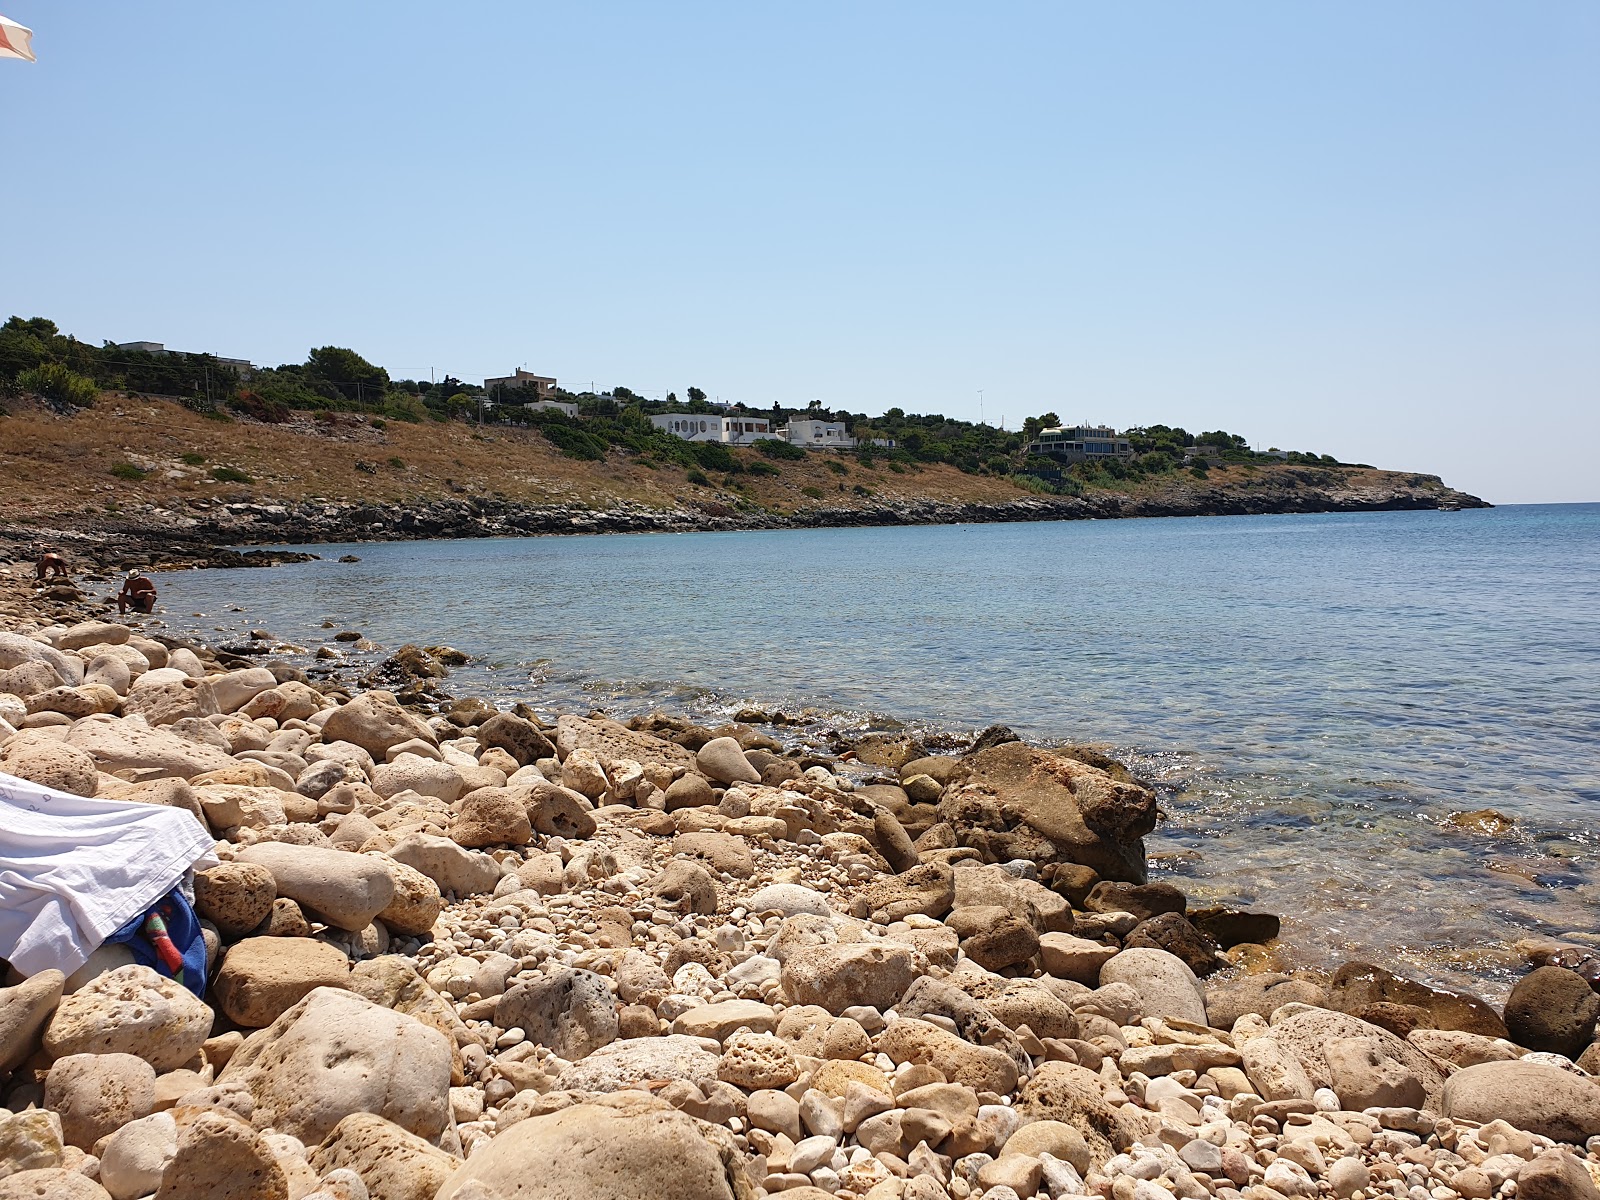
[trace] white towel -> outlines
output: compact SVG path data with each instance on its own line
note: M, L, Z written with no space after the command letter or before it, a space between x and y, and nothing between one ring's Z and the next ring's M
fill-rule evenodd
M149 908L182 880L188 870L216 864L213 837L189 811L164 806L83 798L0 773L0 954L26 977L51 967L72 974L112 933Z

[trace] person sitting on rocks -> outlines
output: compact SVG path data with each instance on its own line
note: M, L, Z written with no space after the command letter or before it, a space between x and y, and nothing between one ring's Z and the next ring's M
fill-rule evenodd
M155 586L151 580L140 572L136 570L129 573L117 597L119 614L125 614L129 607L139 613L148 614L152 612L156 601L157 594Z
M67 565L65 560L57 551L42 551L36 561L36 573L38 581L43 581L52 576L63 579L68 577Z

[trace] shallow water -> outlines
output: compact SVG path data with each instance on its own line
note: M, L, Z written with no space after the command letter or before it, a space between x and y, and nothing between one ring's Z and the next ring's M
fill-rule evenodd
M1285 938L1304 961L1398 954L1425 973L1494 991L1504 979L1502 955L1484 951L1530 931L1588 933L1600 903L1593 818L1600 792L1600 504L1462 511L491 540L311 547L323 560L265 571L187 572L162 581L167 621L218 638L217 628L264 627L304 645L326 619L387 644L449 642L476 658L448 682L453 693L529 699L537 707L634 713L660 706L718 716L738 703L819 710L838 728L905 722L917 728L969 730L1002 721L1030 739L1105 743L1162 786L1167 819L1149 843L1156 870L1200 898L1247 903L1291 916ZM1448 813L1490 807L1518 821L1503 838L1459 831L1444 821Z

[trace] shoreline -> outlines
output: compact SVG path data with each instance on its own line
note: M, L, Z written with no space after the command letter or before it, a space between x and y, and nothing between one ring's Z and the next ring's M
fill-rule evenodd
M1313 1196L1497 1195L1503 1179L1600 1177L1600 1157L1582 1144L1600 1129L1600 1048L1545 1029L1546 1010L1520 984L1503 1016L1476 996L1427 987L1363 962L1332 971L1279 970L1277 914L1197 907L1172 884L1146 882L1145 838L1159 826L1156 797L1117 763L1085 748L1027 746L1001 727L935 747L880 733L828 752L784 744L754 710L714 728L663 713L619 723L571 712L545 720L520 701L501 711L469 696L431 702L458 651L402 645L370 677L336 686L297 667L157 634L155 625L11 575L0 597L8 656L86 674L27 695L23 731L0 740L0 770L110 797L187 808L219 839L198 903L223 956L201 1042L184 1068L159 1072L178 1105L163 1177L206 1179L211 1155L242 1140L265 1175L312 1182L344 1168L377 1181L371 1138L440 1196L508 1186L531 1152L563 1164L573 1137L646 1139L663 1196L690 1185L675 1172L710 1155L727 1200L791 1192L810 1200L984 1200L1153 1197L1155 1193L1252 1200ZM45 1046L67 1053L66 1016L97 1002L95 986L53 996L3 1096L10 1111L62 1094ZM272 1055L295 1040L365 1063L377 1028L406 1040L397 1074L364 1091L334 1073L287 1078ZM44 1169L101 1178L132 1126L120 1121L89 1144L75 1131ZM143 988L164 1014L199 1001L146 968L105 964L109 986ZM135 1058L153 1044L146 1028L129 1038L103 1013L102 1040ZM1509 1082L1514 1075L1567 1101L1559 1119L1544 1115ZM115 734L132 722L163 747L159 763ZM244 1126L221 1096L230 1083L254 1099ZM1530 963L1559 948L1530 939ZM29 636L64 649L28 652Z
M1360 488L1339 492L1281 490L1254 494L1197 486L1182 502L1107 492L1078 497L1033 496L999 504L922 500L803 510L788 516L768 511L739 511L724 505L661 508L628 502L597 510L586 506L519 503L492 498L433 500L420 503L235 502L187 515L145 504L119 515L39 514L0 523L0 555L27 556L31 545L45 543L83 557L100 570L135 565L149 568L266 566L291 559L257 547L475 538L924 526L1150 518L1330 514L1492 508L1490 503L1452 489L1415 487Z

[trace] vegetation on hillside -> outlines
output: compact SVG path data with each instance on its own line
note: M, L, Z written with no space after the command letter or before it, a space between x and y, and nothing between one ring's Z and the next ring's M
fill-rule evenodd
M1281 453L1255 454L1243 436L1218 429L1194 435L1179 427L1155 425L1127 430L1133 456L1067 465L1026 451L1041 430L1062 425L1054 411L1027 418L1018 431L892 407L881 416L830 410L816 400L801 408L714 405L697 385L656 402L619 385L604 393L557 393L578 407L577 419L553 408L529 409L514 389L493 392L447 375L441 381L399 380L352 349L334 346L313 348L302 363L253 369L247 376L211 355L136 352L107 343L99 348L64 334L49 319L13 317L0 327L0 394L31 394L62 410L92 406L100 390L170 397L207 416L225 420L232 414L267 423L287 423L299 412L330 419L334 413L360 414L377 429L391 419L410 423L459 421L532 428L568 458L598 462L619 454L647 468L669 465L689 470L691 483L719 472L726 487L737 487L736 476L782 474L784 464L818 454L776 439L759 441L756 458L718 443L692 443L654 428L649 417L669 410L767 418L776 426L796 417L841 422L861 444L856 449L824 451L841 475L850 460L871 471L882 465L901 475L931 464L947 464L966 474L1002 477L1027 491L1074 495L1094 486L1122 490L1144 479L1185 471L1204 479L1213 465L1285 460ZM1338 465L1331 456L1297 452L1287 455L1289 464Z

